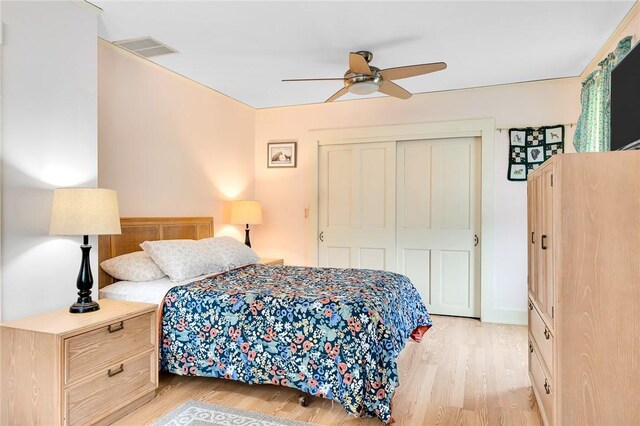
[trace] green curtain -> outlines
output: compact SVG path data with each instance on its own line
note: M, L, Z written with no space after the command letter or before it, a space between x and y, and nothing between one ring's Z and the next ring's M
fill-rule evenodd
M631 49L631 35L619 41L617 48L598 64L599 68L594 71L583 81L580 100L582 109L574 137L574 146L577 152L601 152L610 150L610 107L611 73L613 69Z
M600 78L601 70L594 70L582 83L582 88L580 98L582 110L577 123L576 131L574 137L574 146L577 152L602 151L598 142L602 142L600 123L601 111L600 92Z

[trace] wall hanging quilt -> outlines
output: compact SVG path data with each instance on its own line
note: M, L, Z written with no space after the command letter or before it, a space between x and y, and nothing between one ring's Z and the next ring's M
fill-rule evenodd
M518 129L514 128L509 130L509 155L508 180L515 181L526 181L528 173L536 168L553 155L564 151L564 140L565 132L564 125L558 125L554 126L546 126L538 128L529 128Z

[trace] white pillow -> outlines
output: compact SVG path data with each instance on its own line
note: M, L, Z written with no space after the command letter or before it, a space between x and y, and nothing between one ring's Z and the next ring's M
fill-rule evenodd
M215 238L209 238L201 240L207 247L210 251L212 256L220 260L224 265L226 269L231 269L245 265L259 262L259 257L251 248L231 237L217 237Z
M139 251L119 256L103 261L100 265L104 271L113 277L119 280L140 282L156 280L166 276L166 275L158 266L148 254L143 251Z
M173 281L179 281L202 275L218 273L225 270L225 266L219 258L212 256L206 245L200 240L162 240L158 241L146 241L139 245L169 277Z

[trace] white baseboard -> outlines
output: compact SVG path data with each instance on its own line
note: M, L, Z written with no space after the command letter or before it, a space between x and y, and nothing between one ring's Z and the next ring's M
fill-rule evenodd
M528 325L528 318L527 311L506 310L496 309L492 309L491 311L484 314L481 319L482 322L493 323L505 324L518 325Z

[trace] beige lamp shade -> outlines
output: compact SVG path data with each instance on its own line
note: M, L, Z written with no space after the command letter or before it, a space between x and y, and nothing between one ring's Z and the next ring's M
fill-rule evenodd
M54 194L50 227L50 235L96 235L121 234L119 211L116 191L96 188L61 188L55 190Z
M248 224L250 225L262 223L262 211L260 201L232 201L230 212L230 220L231 224Z

